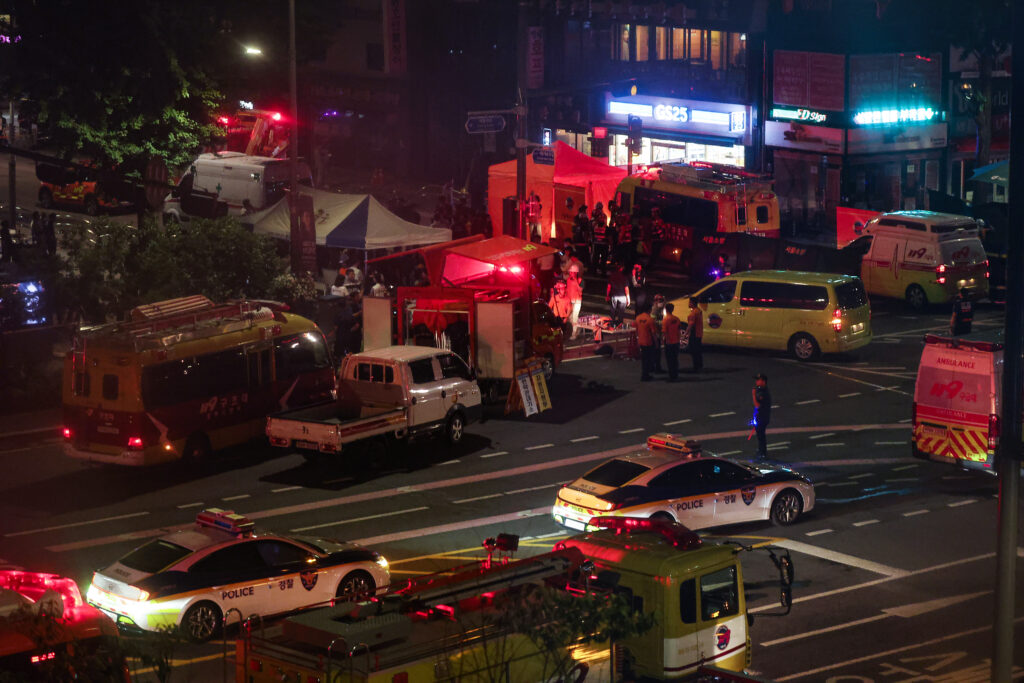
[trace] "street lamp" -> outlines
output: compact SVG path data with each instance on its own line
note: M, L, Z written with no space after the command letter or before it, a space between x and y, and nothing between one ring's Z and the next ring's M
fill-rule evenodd
M262 49L256 46L244 46L244 54L251 56L262 56L263 54Z

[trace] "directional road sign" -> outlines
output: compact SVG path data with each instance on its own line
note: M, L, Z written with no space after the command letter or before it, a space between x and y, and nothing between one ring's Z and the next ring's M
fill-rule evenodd
M534 163L536 164L551 165L555 165L555 153L553 148L547 147L541 147L533 150L532 154Z
M465 126L466 131L471 134L494 133L504 130L506 125L505 117L501 115L474 115L468 117Z

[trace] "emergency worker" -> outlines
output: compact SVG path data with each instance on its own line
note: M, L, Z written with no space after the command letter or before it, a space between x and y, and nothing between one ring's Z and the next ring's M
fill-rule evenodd
M961 288L959 294L954 298L952 314L950 321L950 330L951 336L970 334L973 320L973 303L967 298L968 292L966 288Z
M635 319L635 325L641 356L641 381L644 382L653 380L652 374L656 361L656 348L655 344L656 326L649 312L649 306L641 309Z
M763 458L767 457L766 428L770 422L772 398L767 385L767 378L765 374L759 372L755 377L755 385L752 390L753 411L752 426L758 440L758 449L756 457Z
M570 322L572 315L573 304L567 293L567 284L565 280L560 279L555 282L548 306L556 318L558 318L563 327L571 334L571 326Z
M613 327L621 325L624 319L625 311L630 303L628 280L621 265L615 265L608 279L606 294L606 300L610 305L610 322Z
M665 352L665 357L669 383L678 381L679 366L680 330L682 322L674 313L674 304L666 303L664 307L665 314L662 320L662 333Z
M575 339L578 334L578 320L582 304L583 286L579 268L572 268L571 264L566 281L566 293L571 304L571 310L569 318L569 322L571 329L570 338Z
M689 303L690 309L687 321L687 329L685 333L685 338L687 341L687 348L691 355L692 361L692 372L696 374L702 370L703 366L702 344L703 330L703 313L696 299L691 297ZM669 304L665 304L667 308Z

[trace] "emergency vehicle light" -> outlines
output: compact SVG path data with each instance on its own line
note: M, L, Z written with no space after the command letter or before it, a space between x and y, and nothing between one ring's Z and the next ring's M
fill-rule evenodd
M65 609L82 606L83 602L79 588L73 580L56 574L18 570L1 570L0 575L0 588L9 589L34 602L38 601L47 590L53 590L61 596Z
M648 437L646 446L650 449L661 449L673 451L680 454L690 456L696 456L701 454L701 445L698 441L685 439L683 436L667 433L658 433Z
M254 523L243 515L236 514L231 510L225 510L218 508L209 508L199 513L196 518L196 523L200 526L219 529L237 535L247 535L252 532Z
M628 534L634 531L648 531L658 533L671 542L674 546L683 550L695 549L701 546L702 541L698 535L683 525L673 521L656 520L644 518L622 517L606 517L602 516L591 519L590 526L601 528L614 529L617 535L624 533Z

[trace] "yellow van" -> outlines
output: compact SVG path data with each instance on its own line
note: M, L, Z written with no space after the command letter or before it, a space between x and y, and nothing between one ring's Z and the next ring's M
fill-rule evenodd
M861 280L855 276L780 270L738 272L720 279L691 295L674 301L681 318L688 314L690 297L695 297L704 313L703 344L787 351L801 361L813 360L821 353L834 353L850 351L867 345L872 339L869 303Z
M966 289L971 299L988 297L989 287L988 259L974 219L964 216L928 211L901 211L882 214L869 221L862 231L871 237L871 244L862 261L861 276L869 294L904 299L913 310L921 310L930 304L943 304L954 298L961 289Z

